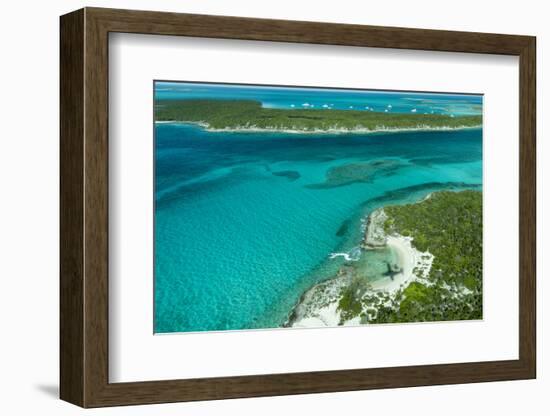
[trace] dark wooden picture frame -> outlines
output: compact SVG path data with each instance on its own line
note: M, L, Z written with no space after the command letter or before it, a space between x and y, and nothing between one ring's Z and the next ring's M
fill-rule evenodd
M92 407L280 395L525 379L536 378L536 170L535 166L536 102L536 42L534 37L522 36L351 25L91 8L85 8L60 17L61 49L60 133L61 137L60 200L60 395L62 399L83 407ZM112 32L355 46L508 55L519 56L520 75L519 108L520 201L519 244L519 359L515 360L281 374L123 383L110 383L108 377L108 139L108 35Z

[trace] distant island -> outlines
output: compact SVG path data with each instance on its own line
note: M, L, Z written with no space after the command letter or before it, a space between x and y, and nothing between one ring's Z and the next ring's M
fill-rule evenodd
M155 105L155 121L160 122L181 122L198 124L209 130L234 131L253 131L318 132L374 132L388 130L441 130L482 127L482 115L470 115L456 116L444 114L422 114L417 112L405 113L378 112L366 110L343 110L327 108L312 109L308 108L296 108L284 109L263 107L260 102L251 100L188 99L190 100L158 100Z

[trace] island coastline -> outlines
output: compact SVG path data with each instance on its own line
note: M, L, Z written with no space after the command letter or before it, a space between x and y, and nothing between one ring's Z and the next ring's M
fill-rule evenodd
M429 250L421 251L414 245L414 237L397 233L388 226L394 220L383 207L372 211L366 219L363 242L361 246L362 250L377 250L388 248L397 254L396 273L371 282L358 284L358 280L353 277L353 270L348 264L341 267L336 276L313 286L304 293L290 314L284 326L297 328L312 327L360 325L376 322L381 309L385 313L399 311L400 304L406 297L407 289L413 292L418 288L424 288L438 287L433 290L445 291L445 296L458 302L474 295L479 288L468 288L464 284L442 280L434 277L432 271L435 257ZM415 204L425 203L434 195L455 193L460 194L461 192L440 191L429 194ZM349 302L345 297L350 293L360 299ZM479 191L461 191L467 193ZM368 302L363 301L368 298Z
M329 135L336 134L362 134L385 133L418 132L470 130L482 128L482 124L476 125L440 126L434 126L420 125L416 127L408 127L398 128L379 126L373 129L365 128L338 128L301 130L297 129L288 129L273 127L256 127L252 126L246 127L239 127L213 128L208 123L203 122L172 120L164 120L160 121L155 121L155 124L172 124L191 125L200 127L208 132L215 133L278 133L298 135L305 134L309 134L313 135L320 134L325 134Z
M201 127L210 132L262 132L307 133L317 134L324 133L334 134L341 133L360 133L412 131L451 130L482 127L482 115L460 115L436 113L421 113L383 112L351 109L347 110L338 109L287 109L263 107L261 102L252 100L225 100L191 99L189 100L171 100L157 101L155 105L155 119L157 123L175 122L192 123Z

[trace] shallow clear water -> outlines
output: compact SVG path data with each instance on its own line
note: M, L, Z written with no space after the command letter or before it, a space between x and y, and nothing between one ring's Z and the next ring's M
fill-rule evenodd
M305 134L208 132L196 126L180 124L156 124L155 208L155 332L168 332L280 327L304 291L316 283L332 276L345 261L343 257L329 258L330 253L350 251L361 242L361 219L375 208L389 204L414 202L436 189L478 188L482 180L482 129L447 131L359 134ZM360 259L371 265L372 280L386 267L382 257L393 254L368 252Z

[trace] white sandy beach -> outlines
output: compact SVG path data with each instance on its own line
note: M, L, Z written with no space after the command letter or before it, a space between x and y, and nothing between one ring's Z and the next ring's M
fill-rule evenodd
M387 236L387 246L396 252L399 259L399 266L403 271L392 278L388 277L377 280L371 284L372 288L376 290L382 290L393 294L401 287L405 287L419 278L413 272L416 267L423 271L423 276L427 277L434 257L428 252L420 252L411 245L412 238L398 235Z
M340 321L340 314L337 309L338 305L338 302L333 302L328 305L324 307L320 308L316 310L314 315L301 318L295 321L291 327L300 328L331 327L338 326Z
M426 285L434 256L428 252L421 252L412 246L412 238L399 235L385 235L382 228L386 217L383 210L377 210L371 214L370 220L365 235L367 243L375 241L378 248L386 246L392 249L396 254L398 259L397 264L402 271L392 277L388 276L370 283L372 291L379 292L392 296L400 289L404 289L414 281L422 280ZM338 307L340 290L348 284L346 277L336 277L330 281L313 287L307 292L295 311L297 316L291 326L296 327L313 327L336 326L341 323L341 316ZM358 316L342 323L345 326L361 324L361 320ZM377 248L365 248L368 250Z
M482 126L449 126L433 127L425 125L419 125L415 127L405 128L390 128L383 126L377 126L373 129L359 127L355 128L336 128L304 130L305 129L283 129L276 127L266 127L246 126L231 128L212 128L208 123L200 122L169 121L155 121L155 124L186 124L197 125L210 132L225 132L229 133L234 132L251 133L272 132L277 133L300 134L364 134L386 132L404 132L427 131L442 131L472 129L476 129Z

